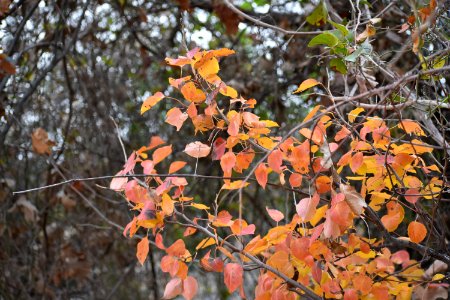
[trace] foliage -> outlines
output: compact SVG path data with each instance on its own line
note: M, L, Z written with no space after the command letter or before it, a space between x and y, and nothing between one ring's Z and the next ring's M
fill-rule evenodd
M432 200L442 191L443 183L438 165L426 163L433 148L422 140L425 134L419 123L407 119L388 121L376 116L366 116L362 107L355 108L344 118L338 111L339 103L326 108L319 105L312 109L303 121L283 137L276 135L277 122L264 120L251 111L257 104L256 99L245 99L219 77L219 62L235 52L226 48L204 51L195 47L184 56L166 59L168 64L181 69L181 78L168 78L172 92L170 96L159 92L145 100L141 110L142 114L161 100L176 104L166 113L166 122L180 130L189 118L198 140L187 145L184 153L193 158L218 160L223 174L223 184L212 207L208 207L189 194L189 182L183 174L172 174L197 162L190 160L172 162L165 178L159 177L166 172L156 165L172 154L172 146L144 147L132 153L119 175L134 175L142 168L145 180L117 176L111 183L111 188L123 191L132 210L137 212L122 234L133 237L143 228L146 233L138 244L137 255L142 265L148 250L148 234L155 239L154 245L167 253L161 260L161 269L173 278L166 286L165 297L169 299L182 294L189 300L197 290L196 278L188 275L194 258L201 257L200 265L207 272L224 272L224 282L230 293L239 289L241 297L245 298L243 273L254 265L259 271L258 283L254 291L256 299L295 299L299 294L309 298L382 299L408 299L425 272L419 263L402 250L392 251L385 242L397 241L419 245L427 237L427 227L419 221L409 221L405 218L406 210L416 212L415 205ZM281 188L293 192L293 202L287 203L286 215L274 208L265 208L275 223L268 231L262 231L246 221L244 189L251 189L254 181L269 192ZM218 200L227 190L236 190L239 195L238 212L229 209ZM172 242L168 236L164 237L165 228L172 225L186 227L184 238ZM194 249L187 249L184 240L197 233L206 236ZM294 93L303 92L321 84L316 79L306 79ZM398 229L408 222L407 236L393 237L390 232L403 233ZM375 226L361 230L361 221ZM244 179L232 178L244 172ZM302 199L296 200L296 195L303 195Z

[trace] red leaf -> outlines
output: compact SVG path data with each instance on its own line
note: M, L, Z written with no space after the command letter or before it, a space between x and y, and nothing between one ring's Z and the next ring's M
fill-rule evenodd
M223 155L224 155L226 148L226 142L223 138L219 137L214 141L213 146L212 160L220 160Z
M242 285L243 281L243 269L241 265L236 263L230 263L225 266L224 271L224 282L228 289L231 294L233 292Z

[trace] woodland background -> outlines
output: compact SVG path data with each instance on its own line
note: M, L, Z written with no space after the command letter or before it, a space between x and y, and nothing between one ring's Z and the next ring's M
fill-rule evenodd
M70 178L80 178L115 174L124 164L119 134L128 153L148 143L150 136L157 135L174 145L174 153L182 151L185 144L195 139L193 128L185 128L180 136L171 126L164 126L164 114L169 106L163 103L142 116L139 112L140 105L147 96L166 87L167 79L179 71L164 64L165 57L176 57L185 52L184 43L190 49L198 46L208 49L226 47L237 51L222 64L221 76L241 94L259 100L257 112L262 118L276 120L281 126L280 133L287 131L318 103L329 105L326 98L291 95L299 83L310 77L326 80L327 53L321 47L307 48L310 36L284 34L238 15L219 0L134 0L102 1L46 0L0 0L0 115L0 299L58 298L109 299L159 299L168 277L157 266L162 254L152 250L144 268L137 264L135 249L136 240L123 238L120 227L128 223L131 215L123 198L103 187L109 185L109 181L79 182L13 197L12 192L51 184ZM399 75L420 68L420 62L412 50L411 32L398 33L412 11L413 1L361 1L361 5L383 21L372 40L373 55ZM252 18L285 30L316 31L330 29L328 24L310 25L305 19L318 5L318 1L257 0L253 1L235 1L235 5ZM448 50L450 46L450 1L440 1L441 14L427 36L425 51L431 54ZM273 223L260 203L273 203L286 197L285 192L279 191L267 198L260 188L244 191L249 199L246 220L262 229ZM228 294L220 276L211 276L198 269L202 299L226 298ZM340 23L353 19L350 1L324 1L331 19ZM190 192L210 200L223 183L197 179ZM450 137L448 122L450 114L445 107L430 113L434 123L444 130L446 140ZM448 203L443 200L438 217L446 236L450 239ZM220 175L218 162L202 161L197 169L199 174ZM46 154L33 147L32 134L36 140L47 133L52 151ZM330 88L337 96L345 91L344 75L330 79ZM378 70L367 65L369 80L383 85L385 80ZM436 87L424 85L419 88L422 96L435 99ZM442 82L440 98L448 98L448 75ZM357 71L351 69L346 79L351 87L357 82ZM428 3L419 1L415 5L420 8ZM380 114L388 119L389 110ZM172 232L174 236L182 234L181 230Z

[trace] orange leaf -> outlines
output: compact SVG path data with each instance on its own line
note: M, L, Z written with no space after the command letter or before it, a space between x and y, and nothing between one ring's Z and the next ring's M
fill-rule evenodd
M32 138L32 145L33 151L34 151L39 154L46 154L50 155L51 153L51 148L56 144L48 138L48 134L45 130L41 128L38 128L33 131L31 138ZM1 78L1 73L0 76Z
M296 91L292 92L295 94L295 93L299 93L304 91L308 89L317 85L321 84L321 83L314 79L311 79L311 78L302 82L299 87L298 87Z
M236 163L236 157L234 153L230 151L229 151L221 157L220 165L226 177L231 176L231 172Z
M241 220L235 220L231 226L230 227L230 228L235 235L246 235L253 234L255 230L255 225L253 224L248 225L246 221L245 220L239 221Z
M268 180L268 169L264 163L260 163L262 164L259 164L255 171L255 174L257 181L261 186L264 190Z
M318 193L325 193L331 190L331 181L330 177L326 176L319 176L316 180L316 188Z
M137 245L137 250L136 255L141 265L143 265L147 257L149 250L149 242L148 237L144 237Z
M173 162L172 162L169 168L169 169L168 173L170 174L174 173L183 168L186 164L186 162L182 161L175 161Z
M178 132L180 130L183 124L188 117L188 115L187 113L183 113L179 108L175 107L174 107L167 112L165 122L176 127Z
M318 105L314 107L308 114L304 119L303 122L306 122L312 118L322 106L320 105Z
M387 215L383 216L381 220L386 229L390 232L395 231L399 225L403 220L404 216L404 210L402 206L396 202L393 202L393 201L386 204L387 211Z
M414 134L418 136L425 136L425 133L417 122L414 122L416 121L405 119L407 120L402 120L399 125L399 127L409 134Z
M170 255L174 256L179 257L183 256L186 252L185 244L183 240L179 239L173 243L170 247L166 249L166 252Z
M292 173L289 178L289 182L292 187L300 187L302 182L302 175L297 173Z
M276 222L278 222L284 219L284 214L278 210L274 209L270 209L267 207L266 206L266 210L271 218Z
M174 202L167 193L164 193L162 196L162 200L161 207L165 215L170 215L173 213L174 209Z
M150 142L148 148L147 146L148 150L150 150L157 147L157 146L161 145L165 143L164 139L163 141L159 136L152 136L150 140Z
M198 89L192 81L190 81L183 85L181 89L181 93L183 94L184 98L190 102L200 103L204 101L206 97L205 93L200 89Z
M162 147L155 150L152 156L153 164L155 165L163 160L172 153L172 146L170 145L168 146Z
M208 156L211 150L211 147L198 141L186 145L184 152L190 156L196 158L204 157Z
M351 133L346 127L342 127L340 131L335 135L335 141L338 142L343 139L350 135Z
M224 271L224 282L228 289L231 294L233 292L242 285L243 281L243 269L241 265L236 263L230 263L225 266Z
M358 152L351 158L350 163L350 167L354 174L362 165L363 163L363 154L362 152Z
M234 168L236 172L241 173L242 173L242 171L248 168L253 160L255 155L254 150L250 148L251 149L246 150L241 152L236 155L236 164Z
M154 106L166 96L160 92L158 92L153 95L148 97L143 103L141 107L141 114L145 113L146 111L150 109Z
M277 149L270 153L270 154L267 161L270 168L274 170L275 172L280 173L282 172L281 165L282 167L283 159L282 153L281 151Z
M425 226L422 223L414 221L408 225L408 236L410 237L411 241L415 243L419 243L424 240L427 234L427 230Z

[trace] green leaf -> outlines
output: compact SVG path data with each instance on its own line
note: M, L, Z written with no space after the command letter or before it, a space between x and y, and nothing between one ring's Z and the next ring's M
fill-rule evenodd
M324 3L322 1L306 19L307 22L312 25L319 26L326 24L328 18L328 12L326 7Z
M251 2L247 1L243 2L240 6L240 7L242 10L251 11L253 8Z
M348 29L343 25L341 24L339 24L330 20L327 21L331 24L342 33L342 34L345 38L349 33Z
M362 55L365 54L369 54L372 49L371 45L366 41L361 45L361 46L356 49L353 53L345 57L345 60L351 62L356 62L357 58Z
M330 61L330 66L332 69L337 71L343 74L347 74L347 68L343 60L344 59L339 58L335 58Z
M329 32L325 32L316 36L308 43L308 47L312 47L318 45L326 45L331 48L336 46L339 42L339 40L336 36Z

